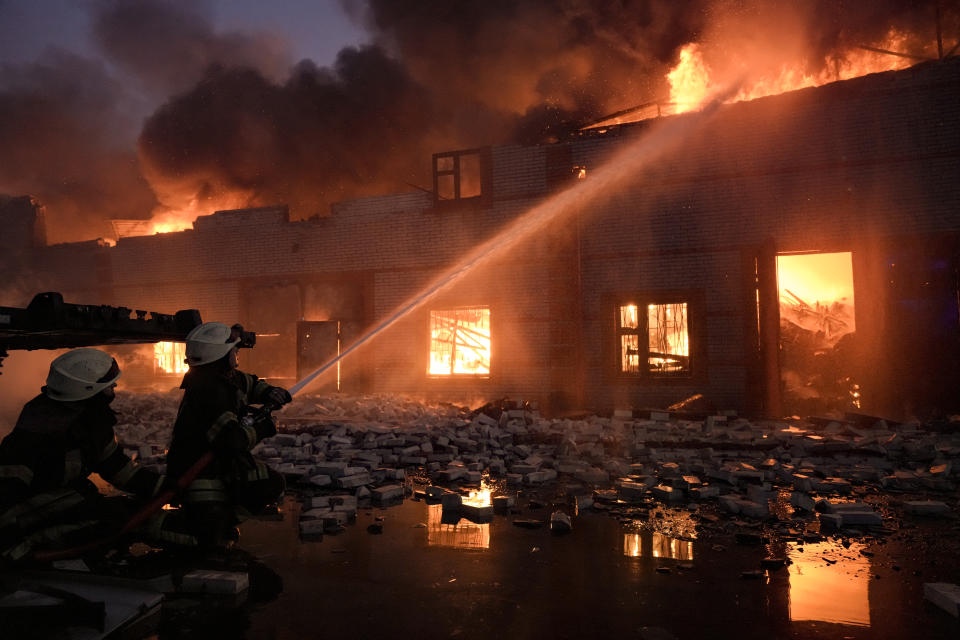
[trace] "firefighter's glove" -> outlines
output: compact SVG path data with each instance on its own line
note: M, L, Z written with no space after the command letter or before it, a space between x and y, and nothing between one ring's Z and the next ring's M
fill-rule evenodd
M266 396L266 403L279 407L291 402L292 398L291 394L285 389L281 387L271 387Z
M258 441L271 437L277 434L276 424L269 413L262 413L257 416L254 421L253 426L257 434Z

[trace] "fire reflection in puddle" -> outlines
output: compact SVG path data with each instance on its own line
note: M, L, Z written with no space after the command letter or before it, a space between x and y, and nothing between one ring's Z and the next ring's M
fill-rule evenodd
M688 540L682 540L654 532L642 532L638 533L624 533L623 554L629 557L650 557L660 559L670 559L684 561L692 561L694 557L693 542Z
M681 510L657 509L650 513L650 519L646 521L633 521L634 531L624 533L623 554L629 557L645 557L690 561L694 560L695 521L689 512Z
M440 504L426 504L427 512L427 545L470 550L485 550L490 548L490 523L477 523L461 517L458 512L444 512ZM487 507L492 505L492 496L499 486L485 478L479 488L470 490L461 498L462 504L477 507Z
M490 548L490 523L477 524L461 518L458 514L444 514L441 505L432 505L426 504L427 514L427 542L429 546L439 546L459 549L478 550L485 550Z
M789 568L789 612L791 621L818 621L870 627L869 591L870 575L870 564L868 559L860 554L865 545L852 542L848 549L832 543L805 544L789 544L788 553L792 563Z

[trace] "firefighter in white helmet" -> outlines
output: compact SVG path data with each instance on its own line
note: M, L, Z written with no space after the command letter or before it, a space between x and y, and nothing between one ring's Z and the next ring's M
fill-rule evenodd
M107 500L87 477L95 472L116 487L143 500L150 499L160 491L164 478L127 457L119 446L114 430L118 418L110 406L120 371L115 359L103 351L81 347L65 353L53 360L42 392L26 404L13 430L0 444L0 563L25 560L36 547L63 546L94 538L120 523L137 506L128 499ZM161 527L160 521L152 521L149 526Z
M242 328L236 325L232 328L218 322L206 322L188 333L186 344L186 362L190 367L181 385L184 392L167 457L167 472L172 478L181 475L209 450L215 453L213 460L183 493L182 502L190 530L203 547L223 546L237 537L236 526L247 516L261 511L280 498L284 488L283 478L252 457L250 450L261 440L276 434L276 426L267 412L254 414L251 404L282 406L292 400L286 389L270 385L256 376L238 370L237 352Z

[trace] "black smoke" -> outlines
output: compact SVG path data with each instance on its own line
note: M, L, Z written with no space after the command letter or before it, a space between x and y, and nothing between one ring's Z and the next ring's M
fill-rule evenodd
M141 174L132 140L140 123L128 115L131 105L124 89L106 70L103 63L54 49L32 64L0 66L0 193L36 196L47 208L47 236L51 242L109 236L109 219L143 216L155 205L154 194Z
M344 1L344 7L370 32L370 44L344 49L328 69L308 60L293 63L283 40L271 34L217 32L205 4L137 0L92 2L92 36L107 64L52 51L32 65L0 66L0 192L33 194L47 205L49 234L55 240L104 236L109 217L144 217L155 211L192 206L200 214L229 201L235 206L289 203L296 217L327 213L329 203L354 196L411 189L410 184L430 187L429 158L434 151L513 142L529 143L551 138L603 114L668 97L666 75L686 43L699 42L710 66L734 74L746 63L774 72L778 65L800 62L812 73L829 66L858 44L879 43L894 27L908 35L900 45L911 52L935 57L935 0L840 3L833 0L508 0ZM952 49L960 29L957 2L940 2L945 49Z

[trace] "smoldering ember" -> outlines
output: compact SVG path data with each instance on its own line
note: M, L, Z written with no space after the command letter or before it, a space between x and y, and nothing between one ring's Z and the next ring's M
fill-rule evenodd
M776 24L768 7L737 12L721 2L681 3L671 8L555 8L550 2L419 13L422 25L373 0L363 4L373 45L344 49L331 70L305 60L281 83L283 53L254 32L221 33L192 10L150 1L92 8L95 34L115 68L50 57L30 72L0 71L0 256L0 624L17 638L299 638L331 634L541 638L955 638L960 631L960 211L960 6L943 0L908 9L847 10L838 26L795 7L807 25ZM84 152L72 123L97 121L99 75L130 67L167 92L129 153L102 139ZM199 57L161 68L130 49L133 33L149 44L172 24ZM84 76L73 114L58 115L42 88L68 69ZM753 12L765 26L748 39Z

